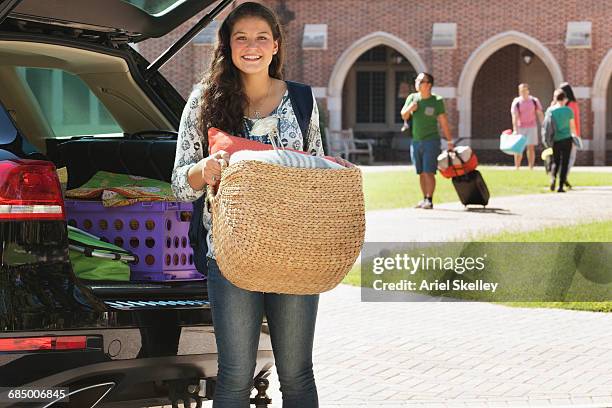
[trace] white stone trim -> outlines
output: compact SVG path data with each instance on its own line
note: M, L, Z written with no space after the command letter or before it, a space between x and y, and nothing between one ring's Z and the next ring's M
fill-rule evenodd
M324 99L327 98L327 88L325 87L312 87L313 92L315 97L320 99Z
M341 129L342 111L342 98L335 96L327 96L327 107L329 114L329 121L328 125L329 129L336 130Z
M600 64L593 81L592 96L592 107L594 118L593 135L594 165L605 165L606 157L605 149L606 145L606 131L607 89L612 76L612 49L610 49Z
M567 25L565 43L565 47L569 49L590 49L592 45L592 21L568 21Z
M432 87L432 92L439 95L443 97L443 98L450 99L456 98L456 87Z
M380 31L371 33L357 40L346 49L339 57L332 71L327 89L328 101L328 107L333 105L333 109L330 107L330 117L329 126L331 130L340 130L342 125L342 90L348 72L356 61L363 53L376 46L385 45L394 49L406 58L411 64L417 72L427 71L427 67L418 52L399 37L389 33Z
M587 86L574 86L576 87L572 87L573 93L574 91L574 96L578 99L590 99L591 97L591 88Z
M607 99L606 97L598 96L593 96L591 99L591 110L594 112L606 112L606 105Z
M341 110L341 105L342 101L341 97L329 96L327 98L327 105L329 110Z
M305 24L303 33L302 42L302 49L307 50L327 50L328 46L328 24ZM319 36L323 43L316 43Z
M547 47L536 39L526 34L516 31L507 31L496 35L490 38L478 47L470 56L465 64L460 76L457 91L459 118L459 137L469 139L471 135L471 126L472 92L473 86L477 75L480 69L490 56L503 47L514 44L522 46L529 49L542 60L548 69L552 77L555 84L560 84L563 80L563 73L556 59Z
M440 49L457 49L457 23L433 23L432 30L432 35L431 46L433 50Z

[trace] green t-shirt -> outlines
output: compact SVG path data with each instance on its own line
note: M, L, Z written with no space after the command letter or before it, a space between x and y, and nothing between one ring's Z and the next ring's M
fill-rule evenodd
M560 106L558 107L550 108L549 110L551 114L554 121L555 128L555 132L554 136L553 141L560 141L566 139L571 138L570 120L575 118L573 112L570 107L564 106Z
M404 106L405 108L415 100L417 101L418 107L416 111L412 113L412 130L413 140L418 141L430 140L440 138L437 119L438 115L445 113L445 108L443 99L440 95L432 94L428 99L420 99L420 93L413 93L408 96Z

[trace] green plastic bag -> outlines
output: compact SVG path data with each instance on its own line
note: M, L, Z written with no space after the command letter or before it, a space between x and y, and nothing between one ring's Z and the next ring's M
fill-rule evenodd
M72 266L74 272L78 278L86 280L129 281L130 277L130 268L128 262L136 260L134 256L131 252L112 244L100 240L96 237L72 226L68 226L69 250L69 256Z

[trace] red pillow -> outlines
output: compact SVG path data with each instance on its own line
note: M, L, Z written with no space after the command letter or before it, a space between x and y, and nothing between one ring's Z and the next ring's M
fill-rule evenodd
M246 150L262 151L275 149L272 145L254 141L241 137L233 136L219 129L213 127L208 130L209 154L213 154L221 150L226 151L230 156L237 151ZM344 166L344 164L339 162L336 158L328 156L324 158ZM308 153L303 151L287 148L286 150L308 155Z
M231 155L235 152L243 150L254 150L258 151L267 150L272 150L274 146L267 144L261 143L244 138L230 135L223 131L213 127L208 130L208 134L209 152L211 155L221 150L225 151Z

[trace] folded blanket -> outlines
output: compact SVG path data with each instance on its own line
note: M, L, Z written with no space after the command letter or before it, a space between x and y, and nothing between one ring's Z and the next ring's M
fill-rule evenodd
M143 177L99 171L86 183L82 186L78 188L66 191L66 197L76 199L102 200L104 207L116 207L130 205L137 202L152 201L177 201L172 191L170 183Z
M230 159L230 165L239 161L246 160L252 160L285 166L285 167L304 168L319 168L340 169L345 168L337 163L321 157L306 155L301 153L288 150L270 150L264 151L242 150L234 153Z
M209 150L211 155L222 150L232 155L236 152L244 150L257 151L262 151L275 150L274 145L259 142L236 136L233 136L216 128L210 128L208 132ZM258 121L251 133L255 135L261 135L273 122L267 121L271 118L265 118ZM284 151L290 151L305 155L310 155L308 152L285 148ZM337 163L339 159L325 155L325 159Z

